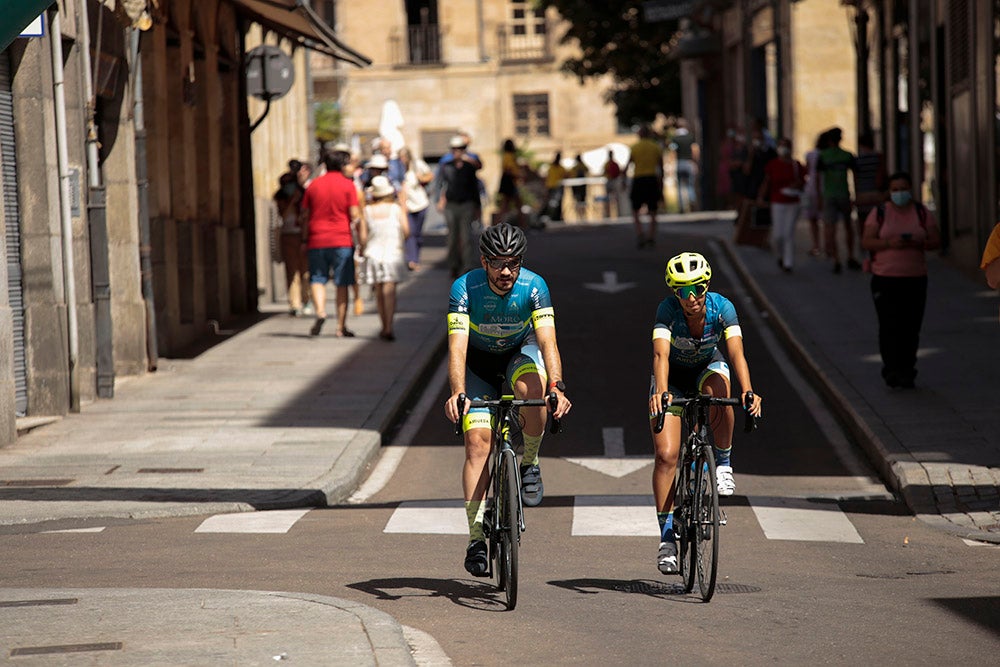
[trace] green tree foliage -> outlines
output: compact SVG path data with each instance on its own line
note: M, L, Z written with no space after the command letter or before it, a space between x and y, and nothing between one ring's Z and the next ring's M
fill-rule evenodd
M341 132L342 114L338 104L334 102L321 102L314 105L314 115L316 139L320 145L328 142L337 140L341 138Z
M668 57L670 41L678 29L677 21L646 23L643 18L642 1L600 2L592 0L536 0L539 7L555 7L570 25L561 42L579 45L581 56L566 60L562 69L582 79L611 74L615 83L606 98L617 106L618 119L623 124L629 125L654 119L657 113L680 114L681 108L679 62Z

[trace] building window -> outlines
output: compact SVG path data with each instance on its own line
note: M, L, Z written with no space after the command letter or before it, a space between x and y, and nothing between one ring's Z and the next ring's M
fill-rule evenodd
M535 3L522 0L512 0L509 4L509 13L506 20L498 26L498 39L501 61L529 61L546 60L552 57L547 37L548 33L544 10L534 8Z
M523 0L512 0L511 5L511 30L513 35L536 35L543 36L546 32L546 27L544 14L544 10L537 10L533 8L534 3Z
M549 111L549 101L547 93L538 93L536 94L516 94L513 99L515 126L515 133L524 136L550 136Z

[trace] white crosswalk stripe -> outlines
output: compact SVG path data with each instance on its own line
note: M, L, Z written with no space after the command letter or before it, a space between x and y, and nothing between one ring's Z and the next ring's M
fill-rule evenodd
M780 540L864 543L860 535L836 503L784 497L751 497L750 503L761 528L768 539ZM574 497L571 536L617 536L656 537L657 527L652 495L597 495ZM468 529L463 503L460 499L404 502L393 513L383 530L387 533L442 534L466 534Z
M274 534L287 533L294 524L312 509L310 508L302 509L276 510L215 515L203 521L194 532L198 533L231 533Z
M813 541L830 542L863 543L863 540L846 515L835 503L820 503L804 499L781 497L748 497L748 499L766 538L774 540Z

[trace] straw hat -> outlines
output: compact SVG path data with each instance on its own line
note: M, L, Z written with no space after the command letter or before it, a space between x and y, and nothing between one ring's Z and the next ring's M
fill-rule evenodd
M371 179L371 183L367 190L373 199L379 199L396 194L395 190L389 180L384 176L376 176Z

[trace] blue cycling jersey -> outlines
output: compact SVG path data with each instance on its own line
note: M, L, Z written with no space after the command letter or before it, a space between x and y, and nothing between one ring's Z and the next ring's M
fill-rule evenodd
M665 338L670 344L669 364L689 368L693 368L709 363L718 347L721 340L742 335L735 308L731 301L718 293L708 292L705 300L706 318L704 330L700 338L695 338L691 333L681 305L676 297L670 296L663 300L658 307L653 330L653 339Z
M468 335L470 347L495 354L507 352L520 346L535 329L547 326L554 326L554 315L548 286L542 277L528 269L522 268L511 290L505 295L498 295L489 286L485 269L476 269L460 277L453 283L450 294L448 317L448 334L463 333Z

